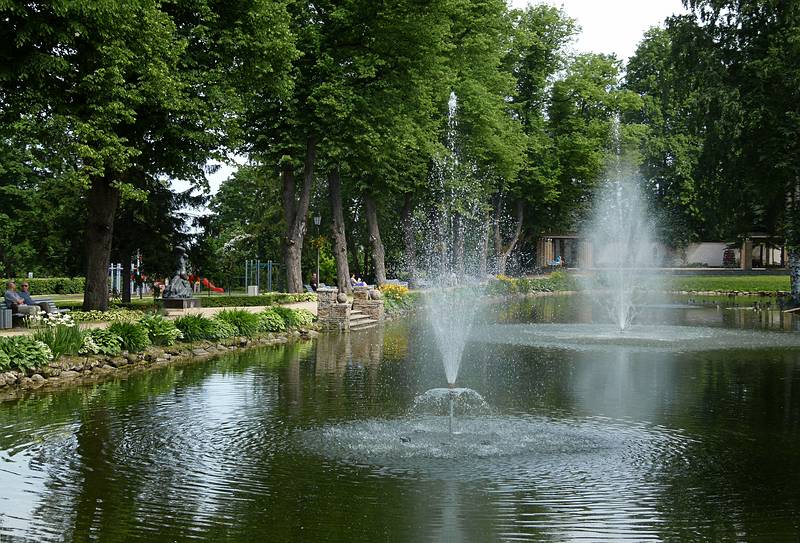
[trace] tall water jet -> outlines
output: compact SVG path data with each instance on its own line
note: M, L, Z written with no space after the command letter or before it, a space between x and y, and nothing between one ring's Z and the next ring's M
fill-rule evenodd
M465 231L468 222L463 211L478 205L469 189L469 168L463 164L459 155L457 114L458 102L455 94L451 93L448 105L448 120L444 143L445 151L435 162L430 181L430 190L437 204L431 214L422 254L428 289L425 298L427 314L442 360L449 389L454 391L464 349L469 337L472 322L480 302L480 288L477 281L465 273ZM453 397L450 393L450 429L453 423L452 407Z
M631 169L623 166L618 150L609 174L596 193L594 211L585 236L589 244L592 257L591 269L585 279L587 290L596 303L604 306L610 319L621 332L630 327L635 317L640 295L646 290L652 293L657 290L658 274L654 272L658 262L659 246L654 240L654 222L646 200L640 188L640 179Z

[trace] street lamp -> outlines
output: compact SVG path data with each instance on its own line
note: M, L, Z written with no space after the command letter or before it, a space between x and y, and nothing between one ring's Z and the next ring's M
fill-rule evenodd
M316 276L317 280L317 286L320 282L320 250L319 227L322 219L320 215L316 214L313 218L314 223L316 227L317 239L317 272Z

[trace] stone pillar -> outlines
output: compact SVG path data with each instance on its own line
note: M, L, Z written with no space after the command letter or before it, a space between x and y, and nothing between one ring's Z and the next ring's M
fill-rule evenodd
M742 270L752 270L753 243L751 239L746 238L742 245L740 260L740 266Z
M345 302L340 302L338 288L317 289L318 304L317 309L318 322L323 330L349 330L350 318L350 306L345 297Z
M352 309L355 311L361 311L373 319L380 321L384 320L384 305L380 291L376 290L372 290L368 287L355 287L353 292L354 298Z

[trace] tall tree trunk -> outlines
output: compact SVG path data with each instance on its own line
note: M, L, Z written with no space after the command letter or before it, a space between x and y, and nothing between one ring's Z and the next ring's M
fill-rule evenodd
M489 238L489 234L491 227L491 223L487 217L486 223L482 225L478 261L478 275L481 281L488 275L488 260Z
M292 166L288 164L284 165L281 174L283 185L283 194L282 194L285 225L284 246L284 265L286 269L287 285L287 292L294 293L303 291L303 282L301 262L303 244L307 226L307 217L314 177L314 168L316 156L316 139L310 135L307 140L306 154L304 163L303 184L298 198L296 195L294 173Z
M784 241L790 275L790 291L793 305L800 305L800 177L796 177L793 183L790 182L786 200L788 224Z
M497 205L495 210L494 227L495 249L497 252L497 274L505 274L508 258L520 238L523 221L523 203L520 199L515 203L514 218L515 222L514 233L512 237L507 244L503 244L502 235L500 225L500 216L502 209L502 198L498 198Z
M111 180L107 177L94 177L92 181L87 200L90 212L87 220L86 247L87 271L83 306L84 310L108 310L108 272L113 234L114 217L119 203L119 190L113 186Z
M463 278L465 274L465 251L464 228L463 219L459 212L454 215L453 226L454 231L453 256L453 266L455 274L460 278Z
M131 261L130 256L123 256L122 271L121 275L122 287L121 298L123 303L131 303Z
M402 213L402 221L404 252L404 264L408 273L408 281L411 286L414 286L416 282L416 244L415 230L413 222L413 197L412 193L406 193Z
M362 276L360 261L360 257L357 245L355 239L355 235L352 235L347 238L347 240L350 251L353 263L353 267L350 273L358 277ZM352 234L352 228L351 231Z
M339 292L347 293L351 292L350 275L347 250L347 241L345 230L341 191L341 177L337 166L328 173L329 191L329 196L332 214L332 220L331 227L334 243L333 251L335 256L337 275L336 279Z
M385 259L385 251L381 239L377 216L377 212L375 200L369 195L365 197L365 204L368 226L369 238L372 250L375 280L377 285L381 285L386 282Z

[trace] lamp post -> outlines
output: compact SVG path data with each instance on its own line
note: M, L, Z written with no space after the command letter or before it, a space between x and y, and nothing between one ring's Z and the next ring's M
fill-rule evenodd
M317 271L316 275L317 279L318 286L320 282L320 264L319 266L320 258L320 248L319 231L319 227L321 223L321 216L317 213L313 218L314 223L316 227L317 239Z

